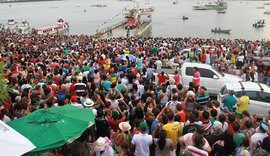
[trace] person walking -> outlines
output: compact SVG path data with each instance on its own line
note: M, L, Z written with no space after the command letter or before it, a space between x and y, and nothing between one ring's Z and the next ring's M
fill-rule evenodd
M135 156L149 156L150 154L149 146L152 144L152 136L148 134L147 133L147 129L148 127L146 122L141 122L139 125L140 131L139 133L134 135L131 142L133 148L133 150L135 145Z
M193 70L194 74L192 80L193 84L194 84L195 91L197 94L198 90L198 89L200 85L200 73L198 67L194 67Z

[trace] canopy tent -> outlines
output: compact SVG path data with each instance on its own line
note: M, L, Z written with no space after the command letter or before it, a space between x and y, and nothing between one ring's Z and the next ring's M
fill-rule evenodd
M55 108L41 109L37 110L30 114L26 116L13 121L8 124L13 128L19 132L31 141L37 148L30 152L40 152L49 150L57 148L63 145L68 142L71 142L77 138L89 127L94 124L95 120L92 109L87 109L79 108L69 105L58 107Z
M4 156L9 156L7 155L14 156L19 156L28 152L36 148L29 140L22 135L0 120L0 147L1 155Z

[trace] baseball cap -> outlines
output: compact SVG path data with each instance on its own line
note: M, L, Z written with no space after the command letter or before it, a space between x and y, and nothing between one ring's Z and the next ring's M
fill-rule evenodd
M141 122L139 126L141 130L145 131L148 127L147 123L145 122Z
M260 123L259 127L262 131L267 132L269 129L268 125L264 122L260 122Z
M73 102L77 102L78 98L76 95L73 95L71 98L72 103Z

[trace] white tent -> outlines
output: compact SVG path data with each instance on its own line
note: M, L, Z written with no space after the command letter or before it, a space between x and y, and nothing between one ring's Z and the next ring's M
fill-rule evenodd
M29 140L16 131L0 120L0 146L1 156L19 156L28 152L36 148Z

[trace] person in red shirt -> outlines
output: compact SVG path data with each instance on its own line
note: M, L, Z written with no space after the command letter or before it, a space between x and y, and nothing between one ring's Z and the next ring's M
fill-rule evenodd
M175 85L179 86L177 85L182 84L181 77L181 76L177 70L176 69L175 73L174 77L173 77L175 81Z
M116 132L120 131L119 126L120 123L125 121L126 116L125 115L120 108L120 107L117 108L118 112L116 110L112 110L115 108L111 107L108 111L107 115L107 119L109 123L109 124L114 132ZM119 114L120 112L121 117L119 120L119 116L120 118Z
M161 85L164 83L166 83L166 80L170 79L169 78L168 73L166 76L163 71L157 75L158 79L159 77L158 84Z
M201 57L201 62L204 63L206 62L206 54L203 50Z

